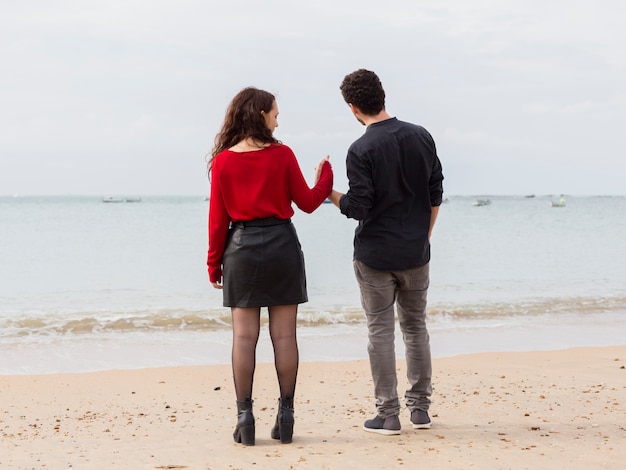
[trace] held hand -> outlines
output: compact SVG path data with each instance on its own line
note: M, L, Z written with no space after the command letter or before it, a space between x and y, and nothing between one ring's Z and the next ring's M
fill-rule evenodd
M216 289L223 289L223 286L218 282L211 282L212 286Z
M319 181L324 163L329 161L329 155L325 156L315 168L315 185Z

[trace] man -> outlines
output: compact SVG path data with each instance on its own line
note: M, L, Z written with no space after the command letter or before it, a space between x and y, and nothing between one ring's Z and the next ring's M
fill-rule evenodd
M395 319L394 308L395 304L406 350L407 374L410 387L405 393L405 403L411 413L412 427L418 429L430 428L431 422L428 412L430 404L432 370L429 337L425 320L427 291L429 283L430 237L442 199L442 169L432 137L424 128L392 118L385 110L385 93L377 74L361 69L346 76L340 87L344 99L359 122L367 127L365 133L349 147L346 162L349 190L345 195L333 190L329 198L347 217L359 220L354 239L354 267L368 324L368 350L376 398L377 416L365 422L364 430L387 435L401 434L401 426L399 418L400 404L398 396L394 342Z

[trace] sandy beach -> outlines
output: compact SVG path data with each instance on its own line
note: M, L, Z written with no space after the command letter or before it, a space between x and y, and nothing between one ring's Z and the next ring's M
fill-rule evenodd
M235 411L230 365L215 365L98 372L74 374L0 376L0 468L15 469L121 468L128 469L237 469L260 468L296 469L373 468L410 468L483 469L622 468L626 459L626 346L540 352L485 353L435 359L432 413L433 425L430 430L412 430L407 409L401 416L403 429L401 436L383 436L362 431L363 420L375 415L368 361L301 363L296 400L296 424L293 444L282 445L268 436L275 417L277 388L272 364L259 364L255 382L256 447L245 447L232 442ZM398 361L399 379L404 378L404 361Z

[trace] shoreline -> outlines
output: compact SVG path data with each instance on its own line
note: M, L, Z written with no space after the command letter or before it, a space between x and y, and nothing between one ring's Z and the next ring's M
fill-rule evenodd
M117 465L123 468L252 468L339 468L347 464L368 468L405 468L417 462L437 468L620 468L626 458L626 345L548 351L480 353L433 359L433 403L430 411L434 426L429 430L411 430L407 409L401 411L402 435L389 437L362 431L362 422L375 414L368 360L301 363L296 396L296 424L293 444L283 445L268 437L276 412L277 384L272 364L258 364L255 380L256 447L245 447L232 442L236 411L230 365L189 366L61 374L0 376L0 395L3 399L0 421L2 432L0 466L11 468L106 468ZM398 361L399 394L406 385L404 360Z
M84 335L70 335L63 337L20 337L0 342L0 375L27 375L88 372L183 366L230 365L231 343L231 329L211 332L186 332L136 333ZM590 317L558 315L527 319L520 317L508 322L476 320L449 324L430 323L432 358L442 358L484 352L516 352L543 350L559 350L580 347L596 347L624 345L623 333L626 329L626 312L611 312ZM317 327L298 327L298 337L301 362L327 362L367 360L367 327L363 324L339 324ZM273 352L267 328L262 326L257 351L258 364L273 362ZM404 358L404 348L400 331L396 327L396 354L399 359Z

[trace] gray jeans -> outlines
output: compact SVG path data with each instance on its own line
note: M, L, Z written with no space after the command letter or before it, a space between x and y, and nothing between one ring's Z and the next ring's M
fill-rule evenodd
M361 302L366 314L368 329L368 350L376 400L377 414L383 418L399 414L400 406L397 390L396 359L394 342L395 336L395 323L394 304L397 304L398 319L406 350L407 376L410 386L405 393L405 405L412 411L417 409L427 411L430 405L432 368L429 336L426 325L426 312L427 292L429 284L429 265L414 269L394 272L377 271L358 261L354 261L354 269L361 293Z

